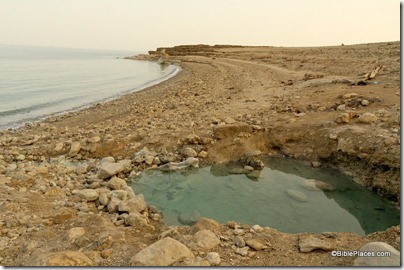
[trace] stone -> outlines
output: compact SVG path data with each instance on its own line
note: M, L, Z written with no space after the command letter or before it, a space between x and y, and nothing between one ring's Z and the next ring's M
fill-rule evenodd
M177 262L178 262L187 258L192 259L195 257L191 251L183 244L178 241L173 239L169 237L167 237L156 242L137 253L130 261L130 266L170 266Z
M201 138L195 134L189 134L185 139L186 144L192 144L196 145L200 143L201 142Z
M187 225L192 225L196 223L199 219L200 217L201 219L201 215L196 209L195 211L182 213L178 216L178 219L182 224Z
M219 232L221 227L219 223L216 221L212 219L204 217L202 217L198 219L198 221L192 227L190 233L193 234L199 231L204 230L209 230L213 232Z
M101 138L98 136L94 136L88 139L89 144L90 143L97 143L101 141Z
M224 122L227 124L234 124L236 122L233 118L229 117L228 117L224 119Z
M359 252L363 252L369 254L368 252L375 254L372 256L358 256L354 261L354 266L362 266L366 267L377 266L400 266L400 252L390 245L386 243L382 242L373 242L363 245L359 250ZM377 252L390 252L390 256L381 257L379 256L375 256Z
M245 247L246 243L244 239L240 236L237 236L234 238L234 242L236 246L242 248L240 247Z
M121 163L118 163L102 162L99 169L98 175L101 179L105 179L109 177L114 176L119 173L125 170L125 164Z
M287 188L286 192L289 196L290 197L295 200L301 202L307 202L308 199L306 195L302 192L296 190L288 189Z
M17 155L16 159L17 161L21 161L25 160L26 157L24 156L26 155L20 154L18 155Z
M205 151L203 150L199 152L198 157L203 158L204 158L208 157L208 153Z
M85 229L82 227L77 227L70 229L68 232L68 236L69 242L74 242L75 239L79 237L84 235L85 233Z
M81 148L81 144L78 142L72 142L71 147L69 153L70 156L74 156L78 154Z
M59 153L63 150L64 146L64 143L60 142L56 144L54 150L54 151Z
M125 219L125 224L129 226L138 227L144 227L148 225L148 222L146 218L138 212L132 211L134 212L129 213L129 214Z
M115 158L111 156L107 157L105 157L100 161L101 165L103 163L113 163L115 162Z
M144 162L148 165L152 165L154 161L154 156L149 155L151 156L147 156L144 158Z
M359 122L368 124L375 123L378 119L376 115L372 113L367 113L369 112L362 114L359 118L358 120Z
M187 147L183 149L182 154L183 156L187 158L192 157L197 157L198 154L197 153L195 150L189 147Z
M252 230L253 230L258 233L262 232L263 230L263 228L259 225L254 225L252 226Z
M118 211L121 212L125 212L129 213L133 212L137 212L141 213L147 210L147 205L142 194L139 194L130 199L125 201L121 201L118 207Z
M346 105L344 104L339 105L336 109L338 110L336 111L344 111L346 109Z
M156 169L158 169L162 171L171 171L178 170L190 167L199 167L199 159L195 158L187 158L185 161L181 162L170 162L160 166Z
M252 167L256 170L262 170L265 166L263 162L256 156L249 156L246 161L247 165Z
M221 259L219 254L215 252L209 252L206 257L206 258L212 266L216 266L220 264L221 263Z
M334 249L332 245L324 240L316 237L314 236L300 236L298 245L300 250L300 252L306 253L310 252L314 250L322 250L329 251Z
M335 187L329 184L319 180L312 179L308 179L299 184L303 187L308 190L317 190L328 191L332 191L336 189Z
M186 245L193 250L198 251L208 250L213 248L220 244L220 240L212 231L206 230L201 230L203 231L199 231L193 235L191 241Z
M119 198L115 197L111 197L111 198L108 204L107 208L109 213L114 213L118 211L118 208L121 202L121 200Z
M311 162L312 167L317 168L321 167L322 164L321 163L317 161L312 161L314 162Z
M268 248L268 246L260 241L259 239L251 239L246 241L246 245L247 245L253 249L257 251L258 251Z
M362 100L361 101L361 105L364 106L368 106L370 104L368 100L364 99Z
M107 206L109 204L110 200L110 199L107 193L102 193L100 194L98 199L101 205Z
M238 254L244 257L248 255L248 252L249 248L250 247L246 246L242 248L236 248L234 252L237 254Z
M248 175L246 175L249 179L254 180L260 179L259 178L261 174L262 170L254 170L248 173L246 174Z
M337 123L349 123L350 121L350 117L349 113L343 113L339 115L336 120Z
M126 181L123 179L116 177L112 177L108 182L108 187L113 190L124 190L127 185Z
M347 99L355 97L359 96L358 95L357 93L349 93L342 96L343 99Z
M29 265L36 266L67 266L71 267L78 266L94 266L93 261L83 253L79 251L63 251L65 252L47 253L43 253L34 259L32 263L33 264L29 263Z
M97 191L93 189L83 189L78 192L78 196L82 199L86 200L87 201L95 201L97 200L99 196Z

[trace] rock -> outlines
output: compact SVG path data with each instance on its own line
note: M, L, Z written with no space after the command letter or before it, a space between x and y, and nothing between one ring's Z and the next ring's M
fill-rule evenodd
M314 161L311 163L312 167L316 168L321 167L322 164L321 163L317 161Z
M110 200L110 199L107 193L102 193L100 194L98 199L101 205L107 206L109 204Z
M370 104L368 100L364 99L361 101L361 105L364 106L368 106Z
M185 139L186 144L195 144L195 145L200 143L201 142L201 138L195 134L189 134Z
M322 181L317 180L313 179L307 179L309 180L305 180L301 183L300 184L301 186L308 190L318 190L327 191L331 191L335 190L335 187Z
M235 253L240 255L244 257L248 255L248 253L249 247L247 246L242 248L237 248L235 249Z
M36 257L31 265L34 266L67 266L71 267L76 266L92 266L94 265L93 261L89 258L83 253L78 251L63 251L65 252L48 253L40 254L37 258Z
M247 165L251 166L252 167L256 170L262 170L265 166L263 162L256 156L249 156L246 160Z
M126 181L123 179L116 177L112 177L108 182L108 187L113 190L124 190L127 185Z
M223 139L227 137L234 137L238 134L241 133L249 133L253 132L253 128L249 125L244 123L239 123L237 124L230 124L222 126L217 126L213 131L214 137L218 139Z
M215 252L209 252L206 257L206 258L209 262L211 265L216 266L220 264L221 263L221 259L219 254Z
M69 152L69 156L74 156L78 154L81 148L81 144L78 142L72 142L71 147Z
M263 231L263 228L259 225L253 225L252 228L255 232L259 233Z
M182 155L187 158L193 157L197 157L198 154L197 153L195 150L189 147L187 147L182 151Z
M103 162L105 163L101 163L99 170L98 175L101 179L104 179L115 175L125 170L125 164L121 163L117 163Z
M115 162L115 158L111 156L107 157L104 157L100 162L101 164L106 163L113 163Z
M95 136L88 139L89 144L90 143L97 143L101 141L101 138L99 136Z
M144 196L140 194L141 195L137 195L130 199L125 201L121 201L118 207L118 211L121 212L125 212L129 213L133 212L137 212L141 213L147 210L147 205L144 199Z
M161 170L162 171L172 171L182 169L189 167L199 167L199 159L195 158L187 158L185 161L181 162L170 162L161 166L160 165L157 169Z
M68 236L69 242L74 242L75 239L79 237L84 235L85 233L85 229L82 227L77 227L70 229L68 232Z
M305 253L310 252L314 250L322 250L329 251L334 249L332 245L324 240L321 239L314 236L300 236L298 245L301 252Z
M150 156L152 155L148 156L147 155L144 159L144 161L148 166L149 164L149 166L153 164L154 160L154 156Z
M188 258L184 260L184 265L194 267L206 267L211 266L210 262L208 260L204 259L199 256L195 257L197 258L192 259L188 259Z
M196 211L181 213L178 217L178 219L182 224L187 225L192 225L196 223L201 217L201 215L198 211L194 210Z
M215 232L219 232L221 227L219 223L216 221L212 219L204 217L200 217L202 218L199 218L195 225L192 226L190 233L193 234L199 231L204 230L209 230Z
M118 208L121 202L121 200L119 198L115 197L111 197L111 198L108 204L107 208L109 213L114 213L118 211Z
M26 157L24 156L26 155L20 154L18 155L17 155L16 159L17 161L21 161L25 160Z
M234 124L236 122L233 118L229 117L228 117L224 119L224 122L227 124Z
M193 253L183 244L169 237L163 239L156 242L137 253L130 261L130 266L168 266L172 265L177 262L183 260L187 258L193 259L194 257Z
M58 143L57 143L54 149L55 152L59 153L63 150L64 146L65 145L61 142L60 142Z
M240 247L245 247L246 243L244 239L240 236L237 236L234 238L234 242L236 246L242 248Z
M307 202L308 198L307 198L306 194L305 194L302 192L290 189L287 189L286 191L289 196L293 199L297 201L303 202Z
M260 241L261 240L255 239L250 239L252 240L247 240L246 243L247 245L257 251L259 251L267 248L269 247Z
M337 123L349 123L350 119L350 117L349 113L343 113L339 115L336 120Z
M149 151L145 146L143 149L134 154L131 158L136 163L141 163L147 159L151 159L152 156L154 158L156 155L156 153Z
M357 93L349 93L342 96L343 99L347 99L355 97L359 96L358 95Z
M255 180L259 179L260 175L262 171L263 170L254 170L250 172L246 175L249 179L253 180Z
M148 222L146 218L138 212L132 211L134 212L129 213L129 214L125 219L125 224L129 226L138 227L144 227L148 225Z
M82 199L86 200L87 201L95 201L97 200L99 196L97 191L93 189L83 189L85 190L81 190L78 192L78 196Z
M199 251L208 250L213 248L220 244L220 240L219 239L212 231L206 230L201 230L203 231L199 231L193 235L191 241L186 245L193 250Z
M338 110L336 111L344 111L346 109L346 105L344 104L339 105L336 109Z
M372 113L367 113L369 112L362 114L359 118L358 120L359 122L368 124L375 123L378 119L376 115Z
M208 157L208 153L205 151L204 150L200 151L201 152L197 155L199 156L197 157L204 158Z
M400 266L400 252L390 245L386 243L382 242L372 242L364 245L359 249L359 252L363 252L367 254L366 255L357 257L354 262L354 266L362 266L366 267L375 266ZM392 255L383 257L376 256L376 252L389 252ZM370 252L371 254L367 253Z

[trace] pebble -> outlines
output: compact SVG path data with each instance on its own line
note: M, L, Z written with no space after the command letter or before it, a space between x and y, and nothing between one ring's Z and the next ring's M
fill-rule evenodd
M370 104L368 100L365 99L361 101L361 105L364 106L368 106Z
M236 246L240 248L245 247L246 243L244 239L242 237L238 236L237 235L234 239L234 242Z
M237 254L238 254L245 257L246 255L247 257L249 248L247 245L246 247L240 248L236 248L234 252Z
M316 168L321 167L322 164L320 162L314 161L311 163L312 167Z
M211 265L216 266L220 264L221 263L221 259L219 254L215 252L209 252L206 257L206 258L210 263Z
M346 105L344 104L339 105L336 109L338 110L336 111L344 111L346 109Z

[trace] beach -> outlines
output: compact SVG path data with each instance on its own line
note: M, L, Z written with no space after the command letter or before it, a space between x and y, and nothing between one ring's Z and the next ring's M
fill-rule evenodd
M352 266L356 257L330 257L330 250L359 250L365 243L382 241L400 251L400 225L394 226L385 231L362 236L351 233L287 234L269 228L251 227L233 222L218 224L211 220L193 226L167 227L160 213L145 204L143 197L130 191L130 180L147 168L155 168L169 162L180 162L190 158L197 158L200 166L238 160L245 162L256 161L263 155L285 156L306 162L314 167L329 165L342 169L356 181L399 207L400 199L400 42L305 48L218 46L189 46L166 48L169 58L168 62L182 67L180 73L164 82L106 103L100 103L86 109L57 116L13 130L0 130L0 264L10 266L79 266L120 266L141 265L144 254L139 252L162 239L171 239L186 247L183 257L161 263L167 265L216 265L210 252L220 255L220 266ZM158 60L159 49L142 58L146 60ZM248 244L234 245L235 235L244 238ZM213 240L207 243L196 236L200 232L207 234L203 238Z

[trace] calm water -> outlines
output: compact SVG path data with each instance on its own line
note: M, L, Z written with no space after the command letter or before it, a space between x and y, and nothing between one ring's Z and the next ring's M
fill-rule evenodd
M33 47L0 45L0 129L17 126L24 122L43 118L52 114L59 113L84 107L92 104L110 99L131 91L135 91L173 76L179 70L174 66L161 66L155 63L140 61L117 59L117 57L131 56L137 53L128 51L108 51Z
M220 164L208 167L179 172L165 173L158 171L149 171L131 185L136 193L144 194L146 201L160 209L163 213L167 224L172 225L179 225L186 223L199 215L209 217L224 223L230 220L252 225L270 226L284 232L296 233L301 232L315 232L319 233L327 231L344 232L352 232L362 235L381 230L400 223L399 211L383 199L354 182L351 178L336 170L323 168L315 169L290 159L268 158L265 161L266 166L257 180L251 180L244 174L231 174L229 167L224 164ZM336 189L332 191L308 190L301 185L305 179L318 179L331 185ZM304 193L307 197L307 202L302 202L294 199L287 194L288 189Z

